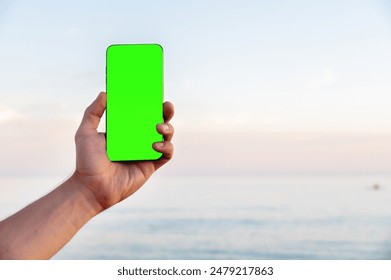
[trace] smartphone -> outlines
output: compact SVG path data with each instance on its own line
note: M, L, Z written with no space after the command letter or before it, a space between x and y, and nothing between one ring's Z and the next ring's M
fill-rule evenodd
M107 97L106 120L106 147L108 158L113 161L155 160L161 157L161 153L157 152L152 148L152 144L163 140L162 135L157 132L156 125L163 122L163 50L161 46L157 44L120 44L108 46L106 53L106 87Z

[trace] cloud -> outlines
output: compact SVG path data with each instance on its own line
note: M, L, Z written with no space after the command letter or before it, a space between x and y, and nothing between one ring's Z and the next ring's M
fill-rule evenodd
M241 129L233 127L229 130L193 129L183 130L178 126L174 140L175 154L169 168L165 169L163 173L190 175L222 175L277 174L351 174L374 173L385 173L391 171L391 134L372 134L336 133L332 134L317 132L278 132L274 131Z
M10 121L19 119L23 118L23 115L19 112L13 109L5 107L0 107L0 125L4 123L10 122Z
M3 121L0 125L2 136L0 139L0 176L16 176L20 177L27 176L54 176L61 175L68 176L74 167L75 154L73 137L79 122L78 118L71 117L43 118L24 116L12 117L12 113L4 113Z
M183 122L173 122L176 131L173 141L175 148L174 158L167 166L159 170L159 174L174 175L245 175L278 174L341 174L386 173L391 171L391 134L378 132L368 133L360 132L295 131L273 130L266 126L246 126L240 125L247 120L245 116L235 116L230 121L230 127L218 119L211 125L187 125ZM80 121L80 115L51 117L16 116L0 123L1 136L0 140L0 176L61 176L66 177L74 170L75 162L74 135ZM10 112L4 116L13 116ZM104 121L100 127L104 129Z

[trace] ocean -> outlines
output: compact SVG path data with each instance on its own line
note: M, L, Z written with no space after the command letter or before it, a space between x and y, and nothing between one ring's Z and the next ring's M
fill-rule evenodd
M56 255L53 259L276 259L391 259L391 176L379 175L359 176L235 176L213 177L209 176L187 177L160 176L156 173L153 178L135 195L95 217ZM0 218L5 217L46 193L60 182L58 178L0 178ZM379 188L373 188L374 184L378 184Z

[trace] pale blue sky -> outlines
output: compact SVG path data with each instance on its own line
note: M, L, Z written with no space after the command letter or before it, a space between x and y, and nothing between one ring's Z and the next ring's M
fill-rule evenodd
M383 1L278 1L0 1L0 81L2 89L0 107L0 128L4 134L0 142L0 168L2 175L43 174L65 174L73 168L73 135L84 109L100 90L104 90L105 48L112 43L161 43L165 49L165 97L176 104L176 154L170 168L164 171L171 174L226 173L386 173L391 171L391 18L390 5Z

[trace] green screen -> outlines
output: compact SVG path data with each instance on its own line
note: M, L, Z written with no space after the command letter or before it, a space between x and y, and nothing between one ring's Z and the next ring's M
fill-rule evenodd
M152 149L152 143L162 141L162 135L158 134L156 130L156 125L163 122L163 51L161 46L156 44L136 44L134 45L112 45L107 48L106 59L106 86L107 96L106 129L107 151L108 156L111 161L148 160L158 159L162 154Z

